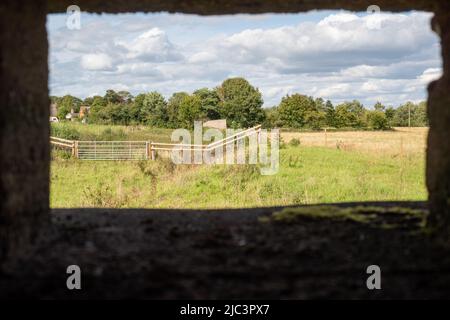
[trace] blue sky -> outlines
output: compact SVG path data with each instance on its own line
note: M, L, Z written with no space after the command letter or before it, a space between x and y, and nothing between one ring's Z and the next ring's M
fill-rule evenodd
M48 15L47 25L50 48L49 62L50 68L50 95L70 94L85 97L97 94L102 95L108 89L127 90L134 94L156 90L168 97L174 92L181 91L191 92L202 87L215 87L228 77L243 76L262 92L266 107L278 104L285 94L300 93L328 99L336 103L357 98L370 108L376 101L395 106L408 101L419 101L426 98L426 84L441 75L440 47L437 36L430 30L429 23L432 14L416 12L397 14L383 13L376 15L338 11L314 11L300 14L278 14L211 16L205 17L193 15L160 13L156 14L142 14L100 15L81 13L81 30L69 30L66 26L67 15Z

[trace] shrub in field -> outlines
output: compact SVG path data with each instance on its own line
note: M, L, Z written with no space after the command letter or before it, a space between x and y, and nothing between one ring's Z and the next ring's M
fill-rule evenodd
M301 168L302 166L302 164L301 157L297 155L290 155L286 161L289 168Z
M54 149L51 153L51 159L54 160L67 160L71 158L72 156L71 151L58 149Z
M282 136L280 136L279 141L279 149L286 149L287 145Z
M71 140L79 140L80 138L80 132L72 126L70 124L60 123L55 123L51 125L51 135L59 138Z
M126 194L118 193L113 191L110 185L101 183L93 188L89 186L84 189L83 194L83 202L86 206L91 207L98 207L119 208L127 205L129 199Z
M289 146L296 147L300 145L301 143L299 139L295 138L291 139L289 142Z
M122 128L114 129L114 131L111 127L104 129L101 134L97 137L97 140L104 141L120 141L125 140L127 136L125 132Z
M157 158L157 161L139 161L137 164L142 174L146 176L151 177L152 181L157 178L161 176L167 175L171 175L174 171L176 165L168 158Z
M259 197L262 201L266 201L268 199L276 199L280 198L283 192L282 193L282 188L276 182L272 181L267 181L261 185L260 186L258 192Z
M379 130L385 130L389 128L388 120L384 112L377 110L373 111L372 111L368 114L368 118L369 124L372 129Z

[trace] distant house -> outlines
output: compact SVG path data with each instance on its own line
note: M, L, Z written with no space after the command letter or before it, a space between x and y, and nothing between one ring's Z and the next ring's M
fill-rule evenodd
M50 122L59 122L59 119L57 117L57 104L55 103L51 103L50 106L50 113L49 118Z
M73 121L78 118L79 118L79 113L75 113L73 108L72 110L71 108L71 112L67 114L65 118L68 120Z
M226 119L221 119L217 120L212 120L208 121L203 124L203 127L214 128L218 129L223 130L227 129Z
M51 103L50 106L50 117L57 117L57 104L55 103Z
M90 110L90 106L81 106L80 109L79 114L79 118L82 119L86 117L89 114Z

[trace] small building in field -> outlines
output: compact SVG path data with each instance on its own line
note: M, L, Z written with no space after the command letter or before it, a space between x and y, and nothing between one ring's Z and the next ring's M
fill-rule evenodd
M205 121L207 122L203 123L203 127L219 129L219 130L223 130L227 129L227 126L226 119L217 119L219 120L215 120Z
M79 114L79 118L82 119L86 117L89 114L90 110L90 106L81 106L80 109Z
M78 117L79 119L79 113L75 113L73 108L72 110L71 108L71 112L67 114L65 118L68 120L73 121L77 119Z

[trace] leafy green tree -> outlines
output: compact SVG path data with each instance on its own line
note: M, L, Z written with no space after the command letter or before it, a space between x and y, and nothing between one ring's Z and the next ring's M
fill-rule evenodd
M265 114L265 119L263 123L263 127L266 128L275 128L280 127L282 126L282 122L280 120L279 115L278 108L279 107L275 106L273 107L264 109L266 116Z
M265 114L262 108L263 102L262 96L258 89L254 87L244 78L231 78L224 81L217 89L217 93L220 99L220 112L221 116L227 119L227 126L237 128L251 127L263 122Z
M59 119L65 119L66 115L71 112L72 108L74 112L79 112L80 107L82 103L82 100L76 97L69 95L64 95L59 101L59 103L57 107L57 114Z
M326 103L323 98L317 98L314 100L315 106L317 111L324 112L326 111Z
M283 97L281 102L278 108L279 118L284 127L295 128L318 128L323 125L325 118L325 112L319 111L313 98L299 94L294 94Z
M141 111L143 107L143 103L145 96L146 95L142 93L140 94L139 94L135 97L133 102L130 106L130 121L133 123L144 123L144 120Z
M326 126L330 127L334 127L335 125L335 110L333 104L330 102L332 101L327 100L325 104L325 122Z
M316 111L307 112L305 116L306 126L307 127L312 129L317 130L325 126L326 120L326 113L322 111L314 110Z
M428 121L426 109L426 102L422 102L418 104L415 104L411 102L407 102L407 103L400 106L395 110L395 114L392 120L393 126L405 127L409 126L410 123L412 127L420 127L428 125Z
M57 96L50 96L50 101L51 103L55 103L58 104L60 102L61 98Z
M113 104L117 103L121 103L122 98L121 97L118 93L111 89L108 89L105 94L104 99L106 102L107 103L113 103Z
M386 107L382 104L379 102L377 102L374 106L374 110L379 111L385 111Z
M88 117L90 123L104 123L108 121L109 117L107 114L106 106L107 104L103 97L99 96L94 96L92 99L92 103L89 105L91 106Z
M193 128L194 124L194 121L198 120L202 120L205 116L202 110L202 101L198 96L194 95L186 95L182 100L179 107L178 117L178 121L180 125L184 128Z
M335 126L339 128L345 127L360 128L367 126L366 115L366 111L363 105L359 101L355 100L351 102L345 102L337 106L335 110Z
M163 127L167 126L168 119L167 108L167 104L164 98L160 93L154 91L149 93L148 93L143 97L141 109L140 108L141 120L146 124L158 127Z
M207 88L203 88L196 90L193 94L199 97L201 101L202 110L203 112L209 120L213 120L220 119L220 112L219 108L220 100L217 90L211 90Z
M368 114L368 118L369 126L372 128L376 130L385 130L389 128L389 125L388 120L384 112L379 109L371 111Z
M118 97L119 95L120 103L126 104L130 104L133 100L134 97L133 96L130 92L122 90L122 91L117 92Z
M389 127L392 127L393 125L393 121L395 114L396 110L391 106L388 106L385 111L385 115L389 125Z
M130 110L126 104L108 104L107 108L109 115L109 119L110 123L115 124L128 125L130 122Z
M184 98L188 96L189 96L189 94L185 92L176 92L170 97L167 105L168 121L168 126L174 128L180 127L181 126L178 115L180 110L180 105Z
M84 105L91 106L94 98L92 97L87 97L83 100L82 104Z
M415 117L416 125L420 127L427 126L429 126L429 123L427 111L427 102L423 101L418 104L416 114L415 112Z

